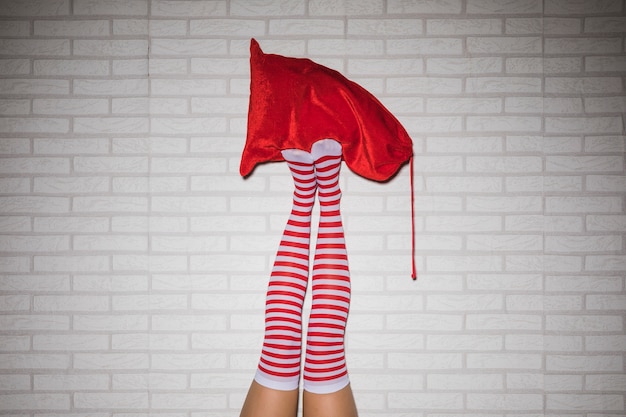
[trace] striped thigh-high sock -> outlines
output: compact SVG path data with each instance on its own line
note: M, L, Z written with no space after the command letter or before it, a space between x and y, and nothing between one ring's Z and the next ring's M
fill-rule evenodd
M315 161L315 171L318 188L318 199L320 203L320 219L314 257L312 277L312 307L307 333L307 341L304 370L304 389L312 393L325 394L337 391L345 387L349 382L344 350L344 336L350 301L350 277L343 229L339 205L341 194L338 181L341 164L341 145L336 141L327 139L314 143L311 153Z
M299 387L302 335L302 309L308 282L311 221L311 214L315 199L316 183L312 157L308 152L297 150L286 150L282 153L288 165L295 183L295 189L293 197L293 205L276 257L269 283L266 301L265 334L261 356L255 379L260 385L279 390L293 390Z

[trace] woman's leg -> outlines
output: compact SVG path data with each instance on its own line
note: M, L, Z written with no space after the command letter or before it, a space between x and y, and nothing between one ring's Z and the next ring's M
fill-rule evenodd
M339 173L341 165L341 145L333 140L322 140L314 144L311 151L314 161L320 207L320 220L314 258L312 281L312 304L307 336L307 345L304 369L304 417L352 417L357 415L356 408L349 382L344 350L344 336L351 295L348 262L340 210L341 191L339 185Z
M293 176L295 187L293 198L293 206L276 256L269 283L266 301L265 336L259 365L241 414L242 417L269 416L280 416L295 417L297 408L302 336L302 310L308 281L311 216L317 186L315 178L312 156L307 152L296 150L285 150L283 155Z

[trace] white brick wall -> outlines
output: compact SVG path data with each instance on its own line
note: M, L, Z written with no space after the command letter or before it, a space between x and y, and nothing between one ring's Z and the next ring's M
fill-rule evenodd
M605 417L625 414L626 214L625 210L626 8L625 0L446 0L440 1L376 0L1 0L0 13L0 413L11 416L237 416L258 359L262 337L264 293L278 240L290 205L291 180L283 164L265 164L245 181L237 173L245 136L248 93L248 44L256 36L266 51L311 58L339 70L375 93L403 122L414 138L418 282L410 281L409 186L407 166L390 184L378 185L343 170L343 204L354 291L348 334L348 359L360 416L435 417Z

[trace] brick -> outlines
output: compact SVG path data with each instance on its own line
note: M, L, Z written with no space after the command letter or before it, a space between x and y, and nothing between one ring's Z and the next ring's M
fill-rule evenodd
M16 295L12 296L8 295L6 296L0 296L0 311L18 312L22 312L29 311L31 307L30 302L30 297L21 295Z
M502 58L496 57L479 57L477 58L430 58L426 60L427 66L427 72L430 74L454 74L475 73L479 73L484 75L492 73L502 73L503 63Z
M12 155L23 154L31 154L31 142L29 139L7 138L3 138L0 142L0 154Z
M111 345L113 350L121 350L125 351L130 350L144 350L147 345L156 350L168 350L183 351L189 349L189 344L185 335L152 334L142 333L135 333L133 334L123 334L113 335L111 339ZM133 300L132 296L128 296L128 300ZM118 381L122 381L123 379L118 378ZM159 379L157 374L155 379ZM155 306L160 305L156 302ZM117 383L114 379L114 385Z
M544 17L543 24L544 34L555 35L576 35L582 33L583 22L577 18Z
M304 15L305 11L305 6L304 1L300 0L295 1L281 0L269 3L257 0L248 1L240 0L233 0L230 6L230 13L234 15L245 16L279 16L300 15Z
M542 13L542 2L539 0L525 0L512 3L501 0L490 0L486 1L482 0L468 0L467 9L467 13L488 14L504 14L508 15L515 14L521 14Z
M48 274L44 276L34 275L4 275L0 283L0 289L3 291L25 291L29 290L34 293L42 291L47 292L54 292L69 291L70 285L70 280L68 276Z
M608 192L619 193L620 191L625 189L626 183L626 179L624 176L616 175L595 175L597 176L587 175L586 189L592 192Z
M499 19L486 19L476 18L466 19L462 18L446 19L433 19L426 19L426 33L429 35L498 35L502 33L502 21Z
M269 34L292 35L343 35L345 28L344 20L334 19L318 19L314 20L308 19L273 19L269 21ZM258 22L263 28L264 26L264 22Z
M425 409L446 410L451 409L461 409L464 400L463 394L457 393L417 393L389 392L387 396L388 407L392 410L397 409L402 409L413 410L422 408Z
M7 233L16 232L31 232L31 221L30 217L24 216L5 216L0 218L0 228L3 232Z
M100 135L107 134L147 134L149 125L147 117L76 117L74 120L74 133L85 134L96 134Z
M151 56L195 56L222 55L227 53L227 44L226 40L216 39L195 39L191 38L179 39L167 39L155 38L151 40L150 49ZM147 49L144 49L144 55L147 55Z
M147 277L138 275L128 275L120 274L110 277L84 275L76 274L74 281L74 290L84 292L94 291L115 292L127 292L148 291Z
M543 18L507 18L505 22L505 33L512 35L534 35L543 34L544 19Z
M43 410L66 411L70 410L70 394L61 394L45 393L41 394L37 393L16 394L4 394L3 392L0 396L3 410L11 410L15 411L24 410Z
M619 33L623 32L624 25L626 24L626 18L619 16L608 16L604 17L586 17L584 20L584 33L605 33L612 32Z
M28 100L14 99L2 99L0 102L0 110L3 115L26 115L30 113L30 103Z
M149 27L158 23L154 20L150 21L146 18L132 19L121 18L119 19L114 19L112 23L113 35L139 36L143 36L148 35Z
M67 217L36 217L34 220L34 231L38 233L54 233L63 232L67 233L78 232L107 232L109 229L109 222L108 218L102 217L81 217L77 216Z
M338 16L346 16L369 15L382 14L384 7L383 0L369 0L365 1L359 0L348 0L340 3L330 0L310 0L308 7L309 14L315 16L323 16L327 15Z
M548 14L565 14L563 15L572 14L574 15L583 14L608 13L621 11L621 4L619 0L602 0L590 3L584 2L572 2L565 0L551 0L546 2L544 12Z
M584 69L588 72L623 72L624 65L626 64L626 57L622 56L589 56L585 58L585 64Z
M73 11L75 15L116 15L120 16L133 15L146 15L148 10L148 0L111 0L103 3L103 2L96 0L77 0L74 5Z
M608 77L586 77L582 78L574 77L547 77L545 81L545 89L547 93L564 94L579 94L583 95L609 93L613 93L617 91L621 88L621 79L616 77Z
M434 330L432 329L451 331L458 331L461 329L463 317L459 315L439 315L423 313L423 314L395 314L387 314L385 325L388 330Z
M149 73L148 66L149 66L148 59L142 58L137 59L119 60L114 60L112 65L113 71L113 75L120 75L131 76L136 75L143 76L147 77Z
M100 57L105 56L126 57L147 56L148 50L148 42L144 40L86 40L75 40L73 43L73 55L78 56L95 56Z
M207 291L226 290L226 278L224 274L211 274L201 273L199 274L185 274L181 275L173 274L155 274L152 279L152 287L156 290L160 290L169 291L173 290L180 291L189 291L193 290L200 291Z
M388 6L388 13L404 15L411 13L412 14L456 14L461 13L462 5L460 0L447 0L435 2L422 1L418 2L409 2L401 0L390 0Z
M45 76L68 76L72 75L81 76L105 76L110 75L110 71L108 61L104 60L58 59L35 59L33 63L34 74Z
M0 60L0 74L5 75L25 75L30 74L30 59L22 59L12 58L10 59L4 59Z
M590 295L586 298L586 306L587 310L622 310L626 305L626 299L624 296L616 295Z
M460 354L454 353L404 353L400 354L391 352L388 355L388 366L392 369L427 369L431 370L444 369L457 369L461 368L461 358Z
M110 32L109 27L109 21L105 20L65 20L61 21L53 20L36 20L34 23L34 35L45 37L103 37L108 36Z
M367 40L369 41L354 39L313 39L308 42L309 46L309 50L312 55L337 55L341 56L350 55L380 55L383 51L383 42L378 40Z
M505 211L510 213L513 212L541 212L542 204L541 198L533 196L519 197L488 197L472 196L467 198L467 207L469 211L480 212L500 212Z
M76 408L85 409L106 410L114 409L129 410L142 410L148 408L149 400L149 393L137 393L133 392L117 393L104 392L98 393L83 393L79 392L74 394L74 398L73 403Z
M551 410L574 411L578 410L593 409L608 411L620 411L624 410L623 399L623 395L609 394L555 394L549 393L546 397L546 409Z
M352 19L348 21L347 31L348 35L366 35L370 36L375 35L386 35L384 36L402 35L406 36L411 35L418 35L423 33L423 25L421 20L413 19L404 19L400 20L396 19L384 19L378 18L376 19ZM343 27L340 27L340 28L343 33Z
M219 353L214 352L210 353L186 354L185 353L167 354L153 354L151 368L159 370L204 370L220 368L224 368L227 362L227 355L224 353Z
M567 277L548 276L546 279L546 290L549 291L574 292L611 292L620 291L620 284L621 280L610 277L593 276Z
M508 389L531 390L544 390L549 385L549 381L551 376L547 376L540 375L536 373L532 374L526 373L515 374L509 373L506 377L506 385Z
M68 354L18 353L14 354L1 354L1 369L5 370L18 369L21 371L29 370L58 369L65 370L69 368L70 358Z
M17 273L20 272L30 272L30 258L26 257L13 256L13 257L5 256L0 258L0 271L3 272Z
M462 55L463 46L461 39L453 38L421 38L417 39L391 39L386 41L387 53L391 55L404 55L415 56L415 54L432 56L433 55Z
M148 80L144 79L129 79L127 80L75 80L73 83L74 93L84 95L139 95L137 96L147 95L148 91Z
M390 58L386 59L348 59L348 73L358 75L411 75L418 74L423 72L423 65L421 60L417 59L393 59Z
M0 36L4 38L7 37L28 37L30 34L30 22L26 21L4 21L3 25L0 29Z
M584 99L585 107L585 111L588 113L623 113L626 109L626 97L591 97Z
M564 252L568 253L583 252L587 253L594 252L619 251L622 247L622 241L621 237L608 235L604 236L546 236L546 250L552 252Z
M466 91L475 93L479 92L516 93L537 93L541 91L541 87L542 79L535 77L478 77L474 78L467 78Z
M0 56L4 55L19 56L68 56L70 53L70 44L69 40L61 39L0 39Z
M75 114L104 114L108 113L108 100L102 99L35 99L33 102L33 114L47 114L52 115L57 114L66 114L70 115Z
M541 131L542 121L540 117L522 116L467 116L467 129L471 132L537 132Z
M114 251L146 251L148 247L147 238L146 236L112 235L101 236L93 235L82 235L80 236L75 236L73 240L73 249L77 251L105 251L109 252Z
M167 59L151 58L148 63L150 74L156 75L187 74L187 59L179 58L181 59Z
M69 0L54 0L43 3L37 0L12 0L3 2L0 9L0 13L4 16L58 16L69 15Z
M90 375L57 375L35 375L34 380L34 389L38 391L56 391L60 388L69 391L94 390L106 390L109 386L109 377L106 375L98 375L94 374Z
M626 230L626 216L618 215L587 215L586 218L586 226L587 230L592 231L604 231L617 232Z
M514 291L518 290L523 291L540 291L542 287L540 275L528 274L512 274L500 275L496 274L488 275L480 275L474 274L467 277L467 283L468 289L483 290L493 289L502 292L509 290Z
M0 210L4 213L67 213L69 210L70 199L66 197L50 197L28 196L16 196L4 197L0 196Z
M625 378L623 374L597 374L595 375L587 375L585 379L585 387L587 390L598 391L614 391L618 390L622 391L626 386L626 382Z
M442 98L431 98L427 100L426 108L428 112L435 113L463 113L467 114L492 113L498 113L502 111L501 99L479 98L469 98L465 99L461 98L452 99Z
M545 43L545 52L547 55L570 54L598 54L599 52L604 53L620 53L620 38L546 38Z
M489 252L500 251L521 251L528 252L539 251L543 249L543 237L540 235L515 235L511 234L503 235L490 235L483 234L479 235L470 235L466 238L467 249L475 251L485 251Z
M619 213L622 209L622 203L619 198L611 197L582 197L546 197L546 212L551 213L579 213L583 212L608 213Z
M30 377L27 375L20 375L14 374L12 375L4 375L0 376L0 388L6 395L11 391L27 391L31 389Z
M550 331L581 332L603 332L620 331L622 324L622 318L618 316L604 315L605 316L583 315L573 315L569 316L563 315L548 315L546 318L546 330Z
M102 370L106 369L111 370L122 369L126 369L130 370L135 369L146 369L148 366L148 355L144 353L76 353L74 356L74 368L79 369L95 369Z
M69 249L69 236L16 236L4 235L0 237L0 251L7 252L57 252Z
M598 255L596 256L587 256L585 260L585 269L592 271L619 271L623 269L626 257L618 255Z
M96 315L97 314L83 315L77 314L73 316L72 329L76 331L102 332L139 331L144 331L148 329L148 316L144 315L112 315L108 314ZM114 364L114 356L109 363Z
M105 335L97 335L93 334L81 335L74 334L70 335L55 335L43 334L43 335L33 335L33 349L47 351L76 351L99 350L104 350L108 348L109 344L109 337ZM35 382L36 389L47 389L37 387L37 382ZM89 301L89 296L85 298ZM99 385L102 385L102 379ZM108 377L104 380L108 381ZM80 387L84 389L85 387Z
M210 409L227 409L228 399L227 394L221 393L210 394L205 392L199 393L187 393L183 394L177 393L157 393L152 395L151 400L152 406L156 408L179 409L199 409L203 410Z
M458 351L497 351L502 349L503 345L501 336L497 335L490 336L488 335L481 335L466 334L462 335L427 335L426 348L433 351L451 350Z
M498 410L509 410L513 409L522 410L543 410L544 405L543 394L486 394L470 393L467 397L467 406L469 409Z
M187 96L191 95L196 96L219 95L224 95L226 91L226 86L223 80L209 79L193 79L181 80L159 79L153 79L151 82L151 92L156 95L174 95Z
M150 12L152 16L181 17L197 17L206 16L213 17L227 14L226 9L226 5L220 1L211 1L199 3L194 1L182 1L158 0L153 2Z
M530 36L518 37L513 38L505 37L468 37L467 42L468 51L473 54L489 53L492 54L496 53L501 54L521 53L526 54L540 54L542 51L542 41L540 37Z
M158 256L160 255L123 254L113 255L113 270L120 271L148 271L159 272L184 271L188 270L188 262L185 256L164 255Z
M67 119L57 118L11 118L7 117L0 120L0 132L7 133L67 133L69 130L69 123Z
M190 315L178 314L169 316L160 314L152 315L151 329L158 331L188 331L205 332L224 331L227 327L227 321L226 316L213 313L206 315L198 314Z
M34 271L62 272L98 271L103 272L109 270L109 256L87 255L47 256L34 256Z
M76 172L95 173L106 173L110 172L121 173L148 173L148 159L145 157L76 157L74 160L74 169Z

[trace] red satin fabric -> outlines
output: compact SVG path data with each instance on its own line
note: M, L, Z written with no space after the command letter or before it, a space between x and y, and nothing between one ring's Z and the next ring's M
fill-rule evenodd
M383 181L393 176L412 156L412 140L401 124L373 95L357 84L349 80L339 73L305 58L295 58L263 53L257 41L252 38L250 48L251 81L247 135L240 166L241 176L248 176L257 164L272 161L282 161L281 149L299 149L310 151L312 144L319 140L329 138L342 143L343 159L349 168L357 174L372 180Z

